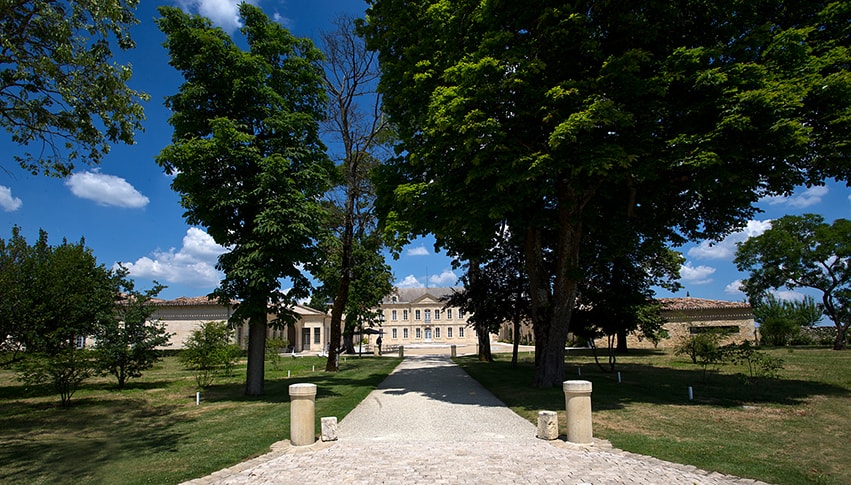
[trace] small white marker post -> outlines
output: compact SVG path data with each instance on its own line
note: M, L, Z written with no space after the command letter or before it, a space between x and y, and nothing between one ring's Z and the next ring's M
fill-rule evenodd
M583 375L581 373L581 367L577 367L578 374L579 376Z
M291 372L292 371L288 370L288 376L286 377L290 378L291 374Z
M693 401L693 390L692 386L689 386L688 389L688 394L690 402L692 399Z
M196 405L200 405L200 391L199 391L197 392L196 393Z
M315 365L312 366L312 371L315 372Z
M622 381L621 377L621 373L619 370L617 374L618 383L621 383Z

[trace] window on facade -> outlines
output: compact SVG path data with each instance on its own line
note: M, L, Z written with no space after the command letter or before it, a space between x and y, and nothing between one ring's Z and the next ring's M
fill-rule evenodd
M415 331L416 339L421 339L421 330L420 328L416 328Z
M408 314L408 310L403 310L403 320L407 321L409 316Z
M393 328L392 331L392 339L397 339L398 337L397 329L395 328Z
M434 333L435 338L439 339L440 337L440 328L435 326Z
M409 332L407 328L403 329L403 337L404 339L408 339L409 337Z
M75 346L77 349L81 349L85 348L86 344L86 340L85 336L77 336L75 339Z
M447 309L446 311L448 321L452 319L452 309Z
M314 344L320 344L321 342L321 329L319 328L314 328Z
M437 308L434 312L434 319L436 320L440 320L440 315L441 311L438 309Z
M464 319L464 314L463 310L458 309L458 318L460 319Z
M452 328L450 327L451 328L447 328L447 338L452 338Z
M397 310L392 310L391 315L391 319L394 321L398 320L397 319Z
M425 310L424 311L425 322L427 323L431 321L431 310L427 310L429 309Z
M398 298L396 296L392 296L391 298L391 302L393 303L397 303L398 302Z
M415 310L415 320L420 320L421 318L421 311L419 310Z
M464 327L459 327L458 330L458 337L460 338L464 338Z

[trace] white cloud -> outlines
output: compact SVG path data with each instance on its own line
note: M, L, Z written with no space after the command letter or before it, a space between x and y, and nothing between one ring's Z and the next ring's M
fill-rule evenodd
M737 247L737 243L743 242L749 238L758 236L762 234L771 227L771 220L760 221L754 220L750 220L742 231L731 234L719 242L704 240L697 246L689 249L688 256L701 259L721 259L732 260L735 255Z
M72 193L78 197L91 200L101 205L131 208L141 208L148 204L149 200L124 179L116 176L102 174L97 171L83 172L73 174L66 182Z
M2 207L5 212L12 212L18 210L22 205L22 200L19 198L13 196L10 188L4 186L0 186L0 207Z
M742 279L737 279L732 282L725 287L724 292L727 294L735 296L741 296L745 295L741 288L742 283Z
M695 267L689 262L688 262L682 266L680 270L681 279L692 285L699 285L711 283L713 281L710 277L717 269L703 265Z
M407 249L405 253L406 256L427 256L431 253L423 246L418 247L412 248Z
M792 208L796 208L800 209L809 207L820 203L822 199L829 191L828 187L824 186L815 186L807 189L802 193L786 197L768 197L764 200L770 205L785 205Z
M244 0L176 0L179 7L185 11L199 14L210 19L216 25L229 32L233 32L242 26L239 17L238 5ZM247 3L256 4L256 1L248 0Z
M801 301L806 297L803 293L795 291L787 290L780 291L776 290L771 292L777 299L787 301Z
M167 251L155 251L152 256L139 258L136 262L125 262L121 264L130 271L130 276L155 279L163 283L185 284L198 287L209 287L218 285L223 275L214 268L219 255L226 253L227 249L219 245L202 229L191 227L187 231L183 239L183 245L181 249L176 251L174 247Z
M293 20L285 16L276 10L271 17L275 22L279 23L285 27L291 30L294 25Z
M440 275L432 275L429 279L430 284L438 287L455 286L458 282L458 278L456 274L452 271L447 269L443 271Z
M395 287L404 288L418 288L423 287L423 284L419 282L417 278L412 275L408 275L400 281L396 283Z

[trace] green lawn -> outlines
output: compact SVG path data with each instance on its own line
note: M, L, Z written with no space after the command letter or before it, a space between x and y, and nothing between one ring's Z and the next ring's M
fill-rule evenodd
M719 472L781 484L851 484L851 352L840 352L824 349L773 349L768 352L785 360L785 367L780 378L750 381L742 375L744 367L724 366L704 380L702 369L684 358L663 352L637 351L617 359L622 382L618 383L616 374L601 372L587 352L570 352L566 358L566 379L590 380L593 385L592 399L594 435L610 441L617 448ZM498 355L494 364L479 363L473 358L457 359L462 366L518 413L536 424L538 410L558 410L564 432L564 395L561 389L537 389L532 387L533 355L522 353L520 365L514 370L510 365L510 355ZM688 399L688 386L693 387L694 401Z
M211 388L201 393L201 405L196 405L194 374L183 369L175 357L169 357L140 379L130 380L126 390L114 391L114 381L107 378L90 380L72 397L72 405L68 410L59 407L59 397L46 387L26 389L10 370L0 370L0 483L52 484L57 483L135 483L168 484L199 477L267 452L271 443L289 438L289 384L304 382L315 383L318 388L316 403L317 434L321 416L334 416L342 420L400 361L394 358L345 358L337 374L324 373L325 359L285 357L277 370L267 362L265 395L260 398L243 397L244 367L238 367L230 377L218 377Z

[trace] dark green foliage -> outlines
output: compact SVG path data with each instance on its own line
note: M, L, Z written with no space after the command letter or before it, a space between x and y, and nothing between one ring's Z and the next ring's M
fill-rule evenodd
M745 341L739 344L731 344L724 346L720 349L724 359L735 365L746 365L748 369L749 383L755 378L774 378L778 377L779 371L783 369L784 361L779 358L757 350L749 341Z
M589 226L613 218L627 234L646 236L662 244L692 238L720 237L742 225L756 213L755 203L765 195L787 194L800 184L820 182L830 175L846 181L851 174L847 135L851 130L851 77L847 2L799 1L742 2L737 0L668 2L525 1L371 0L363 30L369 47L379 52L385 110L399 134L398 156L382 170L377 207L387 232L397 236L398 248L413 236L430 233L450 255L473 262L501 222L522 238L536 340L536 386L561 387L565 345L582 273L581 258Z
M691 359L694 364L700 365L703 369L703 378L705 383L708 376L708 369L722 362L724 357L724 352L720 349L719 343L724 334L718 332L709 331L683 337L679 341L674 348L675 355L686 355Z
M322 229L324 214L318 200L328 187L329 174L333 169L319 137L318 122L322 119L325 96L318 62L323 56L308 39L297 38L254 6L244 2L239 8L246 51L221 29L214 27L207 18L188 15L174 7L160 7L159 29L164 32L172 66L179 70L186 80L179 92L166 98L166 106L172 111L173 143L161 151L156 162L175 177L171 187L180 194L187 222L204 226L217 243L230 249L219 258L217 267L226 275L213 295L226 305L238 300L231 322L249 322L246 395L263 395L267 311L277 314L276 326L295 321L291 306L309 295L310 283L301 266L317 257L316 240ZM290 280L289 292L280 291L282 280Z
M40 231L38 242L30 246L20 232L20 228L13 226L12 237L8 242L0 239L0 294L5 296L0 301L0 331L5 337L5 345L18 353L12 359L23 359L20 368L22 378L30 383L51 382L60 394L64 406L68 405L76 387L91 374L94 367L90 353L76 348L95 332L99 325L112 317L123 279L123 273L110 270L98 264L90 249L86 248L83 241L50 246L46 232Z
M232 342L233 333L226 322L203 322L190 336L184 343L184 349L179 355L181 362L188 368L195 371L196 381L199 388L207 388L211 386L217 372L223 372L229 375L242 352L237 345Z
M121 142L131 145L144 117L140 102L148 99L147 95L131 89L127 85L132 73L131 66L115 64L111 50L116 44L122 51L136 47L129 32L138 22L134 16L138 0L91 0L86 2L38 0L2 1L0 5L0 38L2 42L0 53L0 126L10 133L13 142L26 146L31 152L13 158L24 168L35 174L42 172L49 175L68 176L78 161L96 166L109 151L110 143Z
M265 349L266 349L266 361L271 363L275 370L279 369L281 361L281 354L286 351L289 346L288 340L280 338L267 338Z
M143 371L151 368L162 357L158 348L170 345L169 340L172 335L167 332L164 323L150 320L156 308L151 304L151 299L157 296L164 286L158 284L153 288L144 292L135 291L132 282L125 282L124 298L117 304L114 316L100 322L92 333L96 343L93 348L98 367L102 372L116 376L118 389L124 389L127 379L141 377Z

